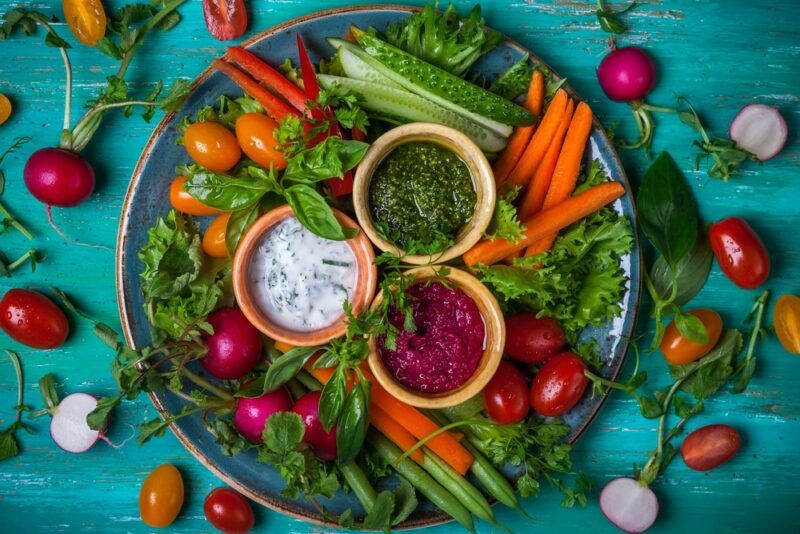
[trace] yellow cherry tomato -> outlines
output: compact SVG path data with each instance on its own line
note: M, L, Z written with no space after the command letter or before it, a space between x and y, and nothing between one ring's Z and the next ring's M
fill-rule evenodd
M229 254L226 243L226 230L228 221L231 213L227 212L221 214L212 221L203 236L202 243L202 248L205 253L214 258L227 258Z
M0 94L0 125L6 122L10 116L12 112L12 106L11 102L7 96Z
M789 294L784 294L777 301L774 309L773 322L775 331L778 338L785 350L792 354L800 354L800 297Z
M105 11L101 0L62 0L62 7L65 20L72 32L79 41L89 46L95 46L98 41L105 35L107 22Z
M668 362L674 365L684 365L699 359L709 353L721 336L722 328L722 319L716 311L709 309L700 309L687 312L701 320L708 334L708 341L704 343L697 343L682 336L676 326L674 320L668 325L659 348Z
M185 191L183 186L187 179L185 176L178 176L171 182L169 195L170 201L173 208L182 213L192 215L201 216L218 215L220 211L205 205Z
M232 132L219 123L209 121L192 123L184 132L184 145L189 155L194 162L210 170L217 172L223 172L227 171L236 165L241 157L241 150L237 140Z
M141 519L150 527L161 528L169 525L177 518L184 501L184 487L182 477L179 471L172 464L162 464L150 473L142 485L139 496L139 508Z
M286 167L286 161L282 152L278 150L279 144L274 136L274 131L278 128L278 124L268 116L260 113L245 113L238 118L235 125L236 136L240 146L249 159L268 169L272 167L280 171Z

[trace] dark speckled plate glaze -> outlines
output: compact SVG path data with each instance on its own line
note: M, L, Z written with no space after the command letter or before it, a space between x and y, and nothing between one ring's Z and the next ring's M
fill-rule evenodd
M236 96L242 92L224 75L207 70L194 82L194 91L181 112L165 117L155 130L137 164L123 206L117 243L116 277L121 320L128 344L139 347L149 344L151 338L144 313L139 274L143 268L136 254L147 241L147 231L159 217L169 213L168 188L176 166L188 162L185 150L174 143L178 134L175 127L184 115L193 116L200 107L211 103L221 94ZM197 416L182 419L171 428L181 442L197 459L228 484L256 502L290 515L316 523L324 521L319 513L308 501L288 499L279 493L284 485L279 473L274 467L256 462L254 451L246 451L232 457L224 456ZM323 39L328 36L342 36L350 24L382 30L388 24L406 18L411 8L400 6L363 6L319 12L282 24L252 38L244 45L258 54L280 64L286 57L296 58L295 33L300 32L312 53L322 57L332 52ZM623 259L623 266L629 277L629 288L622 302L623 315L604 327L587 330L583 336L597 339L606 363L602 374L614 378L619 373L636 320L641 280L640 250L638 240L631 255ZM611 177L631 190L612 144L596 122L590 141L590 157L599 159ZM508 40L497 50L482 59L474 68L488 79L492 79L516 61L526 51L519 45ZM569 441L574 441L586 430L606 398L585 399L565 418L572 428ZM436 524L451 519L429 503L423 502L418 509L400 528L414 528ZM321 503L335 515L348 508L361 512L361 506L353 495L340 492L332 499L320 499ZM161 411L177 412L184 406L184 401L173 395L166 393L151 396L155 406ZM635 211L629 193L613 205L615 209L624 213L635 222ZM533 61L541 61L531 54Z

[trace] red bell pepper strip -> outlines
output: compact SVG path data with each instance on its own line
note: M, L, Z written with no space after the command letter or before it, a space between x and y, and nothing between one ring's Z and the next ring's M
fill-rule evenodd
M254 54L241 47L229 47L226 56L228 60L238 65L255 79L264 84L276 94L283 98L302 114L306 111L307 94L275 69Z
M263 106L269 116L278 121L291 114L301 118L301 113L281 100L261 85L247 74L234 66L222 60L216 59L212 61L212 67L222 72L230 78L246 92Z
M205 23L210 34L216 39L222 41L235 39L241 36L246 30L248 19L243 0L203 0L202 4Z

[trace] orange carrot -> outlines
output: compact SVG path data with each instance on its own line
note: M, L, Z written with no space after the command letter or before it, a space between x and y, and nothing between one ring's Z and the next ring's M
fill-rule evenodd
M607 182L593 187L577 195L570 197L562 203L544 210L524 221L523 224L526 228L521 238L515 243L503 239L489 240L482 240L462 256L466 265L471 266L478 264L485 264L490 265L512 254L529 246L535 242L550 235L591 214L623 195L625 191L621 184L617 182Z
M223 60L216 59L212 61L212 67L222 72L232 80L248 94L261 104L264 108L268 115L279 122L286 115L290 114L300 117L300 112L286 103L262 86L248 74Z
M536 170L533 178L527 188L519 209L519 217L524 220L530 217L541 210L544 202L561 149L564 137L567 132L573 112L574 103L570 98L563 117L542 161Z
M419 441L399 423L379 407L374 404L370 406L370 423L378 430L393 442L404 452L412 448ZM422 450L418 448L413 451L409 456L417 462L421 464L424 460Z
M504 182L522 155L534 132L534 125L515 128L506 147L496 162L493 167L497 187ZM524 107L538 117L541 113L544 96L544 75L537 69L532 75Z
M566 108L568 98L565 90L559 90L553 98L530 142L505 182L512 186L523 186L528 183L542 159L559 125Z
M274 348L279 351L283 353L287 352L295 347L287 343L280 341L275 341L274 344Z

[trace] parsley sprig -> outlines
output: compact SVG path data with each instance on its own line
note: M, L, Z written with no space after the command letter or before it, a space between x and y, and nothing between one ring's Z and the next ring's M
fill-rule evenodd
M23 402L23 390L24 386L22 368L18 355L14 351L6 350L5 352L12 364L16 375L17 395L17 402L14 408L16 415L13 423L8 427L0 432L0 461L18 455L20 452L19 444L15 434L18 430L24 430L29 431L28 427L22 420L22 413L30 409Z

